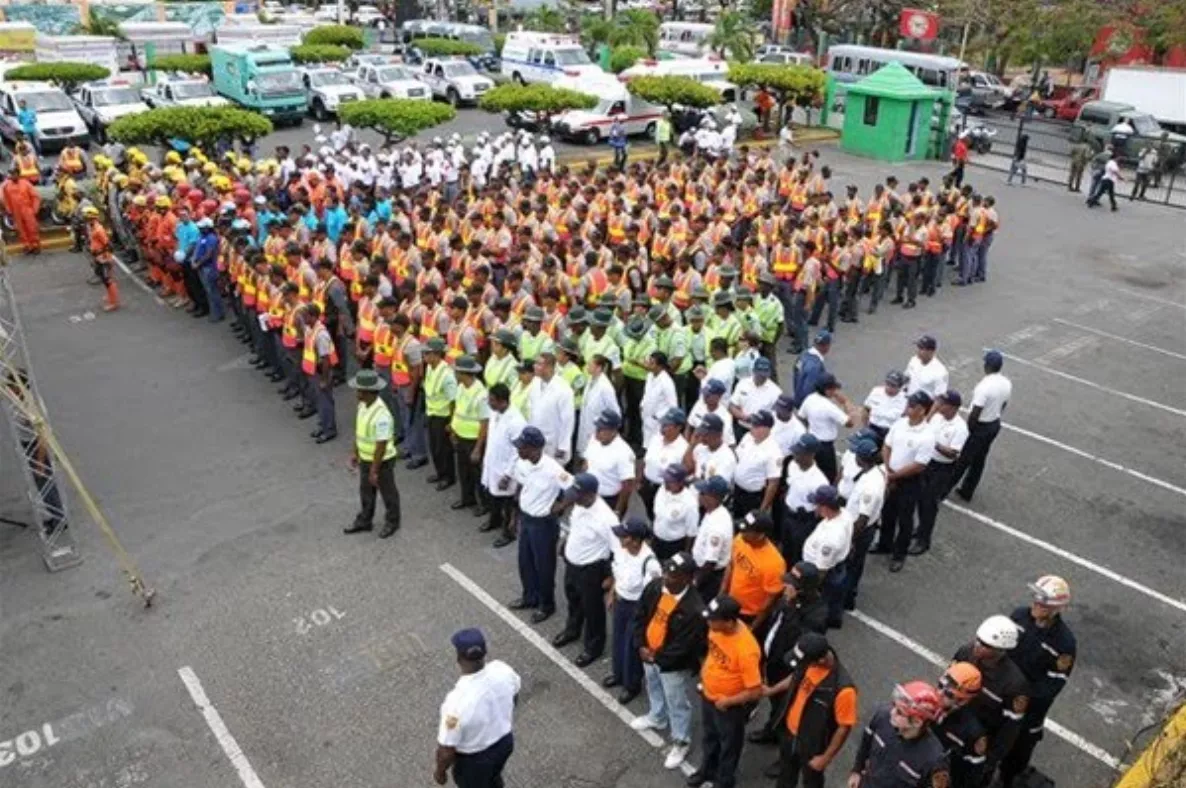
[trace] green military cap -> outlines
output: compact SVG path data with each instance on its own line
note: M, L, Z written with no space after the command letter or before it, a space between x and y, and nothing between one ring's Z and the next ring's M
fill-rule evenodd
M545 316L544 310L538 306L531 306L526 309L523 315L522 322L531 322L540 323L544 320Z
M671 277L664 274L660 276L655 280L654 285L657 288L663 288L671 290L675 290L675 285Z
M606 292L602 295L599 302L600 306L605 307L616 308L618 304L618 298L615 294Z
M580 349L575 339L571 337L567 337L559 343L558 347L568 355L573 358L578 358L581 354Z
M748 286L741 286L736 289L734 295L735 300L740 301L753 301L753 292Z
M720 290L713 295L713 307L726 306L731 306L733 303L733 297L731 293L724 290Z
M363 391L372 391L377 392L383 390L387 384L378 373L373 370L364 369L359 371L348 384L352 389Z
M732 277L736 277L738 273L736 268L734 266L725 264L718 269L719 276L723 278Z
M425 343L424 352L442 354L445 352L447 346L443 338L437 337L432 337Z
M656 323L666 314L666 309L662 306L658 304L651 306L646 316L651 322Z
M567 313L567 324L572 325L588 324L589 320L588 313L584 307L576 306Z
M613 314L611 310L604 307L600 307L593 312L591 320L593 326L609 326L612 322L613 318Z
M637 316L630 319L625 328L625 333L629 338L637 340L643 337L647 331L647 321L641 317Z
M518 341L514 333L508 329L498 329L491 338L495 341L509 349L516 349L518 345Z
M699 285L691 290L690 297L693 299L700 299L707 300L712 296L704 285Z
M769 271L763 271L759 276L759 283L772 286L776 286L777 280Z
M455 371L460 373L476 375L482 373L482 365L470 355L462 355L456 361L454 365Z
M644 292L633 297L632 306L643 306L650 307L650 301Z

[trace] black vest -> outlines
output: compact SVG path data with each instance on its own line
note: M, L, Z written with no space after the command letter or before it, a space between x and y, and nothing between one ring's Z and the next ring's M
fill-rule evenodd
M833 667L826 678L817 686L805 703L800 720L797 738L797 750L803 762L825 751L837 727L834 710L835 700L840 690L856 687L837 657ZM797 670L796 688L803 677L808 666L800 666ZM784 718L794 700L794 694L789 693Z

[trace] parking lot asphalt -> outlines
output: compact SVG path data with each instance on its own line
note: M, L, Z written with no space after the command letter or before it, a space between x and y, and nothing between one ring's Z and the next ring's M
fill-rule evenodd
M391 540L340 534L357 506L346 438L318 448L226 331L169 309L125 280L125 310L103 315L82 258L63 254L14 261L8 273L20 302L34 366L58 436L158 597L147 611L129 594L100 535L83 517L73 528L86 562L62 574L45 573L28 532L0 525L0 744L2 784L33 788L265 786L272 788L429 785L439 702L456 677L448 634L465 625L485 628L494 656L508 661L525 678L507 784L518 788L679 786L683 776L662 771L661 753L622 722L646 709L642 698L620 710L595 687L608 665L574 668L575 645L558 653L545 643L561 626L555 619L535 628L501 606L518 593L514 550L493 550L471 516L458 516L424 481L425 471L398 471L405 527ZM1012 188L973 170L978 189L997 195L1003 226L991 255L988 283L968 288L947 287L909 313L890 306L839 331L829 363L851 397L860 398L892 367L904 367L921 332L935 334L955 387L970 396L982 347L1000 347L1016 389L975 502L944 508L933 551L892 576L871 559L858 611L831 638L861 689L862 719L903 679L934 676L984 617L1025 603L1027 582L1052 571L1068 578L1075 598L1066 618L1079 639L1079 660L1035 760L1063 786L1107 786L1130 738L1186 686L1186 517L1186 398L1186 250L1172 213L1143 207L1112 214L1090 211L1057 188ZM891 172L903 180L943 174L939 164L885 165L824 150L837 182L870 185ZM0 476L0 515L28 518L14 474ZM742 785L757 786L773 752L746 747ZM829 773L829 785L841 785L852 756L851 744ZM348 389L338 389L339 420L352 423Z

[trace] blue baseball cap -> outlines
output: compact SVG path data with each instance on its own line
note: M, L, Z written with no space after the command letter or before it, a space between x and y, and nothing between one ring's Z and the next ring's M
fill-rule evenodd
M474 628L467 628L458 631L452 635L451 642L459 657L471 660L476 660L485 657L487 652L486 640L480 629Z
M760 357L753 362L752 371L755 373L761 373L769 375L772 371L773 368L770 360L764 357Z
M792 453L808 453L815 454L819 449L819 441L815 436L809 433L805 433L798 438L796 442L792 447Z
M876 442L872 439L864 438L856 442L852 449L855 455L859 458L868 460L874 458L879 454L880 450Z
M628 537L643 539L650 533L649 525L645 519L635 516L630 516L622 523L613 527L612 532L617 538Z
M784 394L779 396L775 403L775 408L778 410L790 411L794 409L794 397Z
M999 350L993 349L988 349L984 355L984 362L985 366L996 371L1000 370L1003 365L1003 355Z
M687 480L688 472L682 464L674 463L669 465L663 470L662 475L665 482L682 483Z
M830 344L832 340L832 334L826 330L821 330L816 335L814 339L814 345L821 345Z
M916 340L916 348L923 349L933 350L937 349L937 341L933 336L929 335L923 335Z
M595 427L598 429L619 429L622 424L622 420L620 416L617 412L610 410L605 410L595 419Z
M537 427L531 426L525 426L520 434L513 442L516 447L528 447L541 448L545 446L546 440L543 434Z
M729 484L722 476L713 476L700 481L696 485L697 491L703 494L707 494L722 499L729 494Z
M908 406L913 406L917 405L929 409L933 403L932 397L925 391L919 390L910 395L908 399Z
M723 432L724 426L723 419L714 413L708 413L703 416L698 427L698 431L709 433L719 433Z
M593 493L597 493L599 489L599 482L596 476L590 473L579 473L574 476L571 487L566 491L566 495L571 498L574 498L581 494Z
M774 423L774 415L768 410L761 410L756 413L751 415L747 420L751 427L773 427Z
M686 422L686 414L681 408L675 407L671 407L661 418L661 424L665 426L683 426Z
M835 486L829 485L822 485L808 495L808 501L813 504L824 505L835 508L839 506L839 494Z
M962 402L962 398L959 392L953 389L949 389L938 396L938 399L957 408L961 406Z
M702 385L702 393L705 395L722 395L726 392L727 388L723 382L715 378L710 378Z
M856 444L863 440L869 440L879 444L881 441L875 430L868 425L852 433L848 437L848 444L850 449L855 449Z
M885 376L885 383L888 385L900 388L907 382L907 377L903 372L896 370L892 370Z
M766 534L771 534L774 529L774 525L772 517L769 512L761 510L754 510L745 515L742 519L738 521L737 525L738 531Z

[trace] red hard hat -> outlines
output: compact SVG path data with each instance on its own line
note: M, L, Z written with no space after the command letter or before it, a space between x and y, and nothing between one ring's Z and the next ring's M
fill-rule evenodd
M912 681L895 687L893 694L893 701L895 709L900 713L908 717L925 721L934 721L941 712L942 704L939 693L930 683L922 681Z
M205 199L200 206L200 210L203 216L212 216L218 209L218 202L212 199Z
M187 201L195 206L202 202L205 198L205 196L201 190L196 188L190 188L185 196Z
M180 198L184 197L189 194L192 188L190 184L184 182L179 184L175 188L176 195Z
M250 201L251 195L247 189L239 188L234 191L233 196L234 202L239 203L245 203Z

